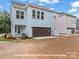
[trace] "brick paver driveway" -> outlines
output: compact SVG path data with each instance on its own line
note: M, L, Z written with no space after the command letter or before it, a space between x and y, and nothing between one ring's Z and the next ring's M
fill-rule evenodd
M28 42L24 42L14 43L1 43L0 46L0 59L79 59L79 36L70 36L68 37L54 38L53 39L41 40L32 40Z

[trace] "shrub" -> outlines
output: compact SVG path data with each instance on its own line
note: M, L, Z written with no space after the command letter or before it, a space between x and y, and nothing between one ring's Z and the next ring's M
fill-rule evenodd
M10 34L6 34L6 39L12 39L12 35Z

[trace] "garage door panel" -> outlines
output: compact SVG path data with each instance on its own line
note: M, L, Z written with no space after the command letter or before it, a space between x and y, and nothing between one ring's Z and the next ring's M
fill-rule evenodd
M37 28L32 28L33 36L38 36L38 32Z
M50 36L51 34L51 28L45 28L37 27L33 27L32 29L33 33L33 36Z

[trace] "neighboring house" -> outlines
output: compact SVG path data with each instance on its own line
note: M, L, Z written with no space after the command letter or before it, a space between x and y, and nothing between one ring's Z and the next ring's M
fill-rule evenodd
M76 23L76 32L79 33L79 18L77 18Z
M60 36L58 35L62 34L66 34L64 35L68 34L66 35L71 34L75 34L76 32L76 17L75 16L64 13L58 13L57 12L53 13L53 14L55 22L54 31L54 35Z
M46 36L59 35L60 33L69 34L73 34L77 33L75 32L76 28L76 23L75 16L69 15L70 14L59 13L52 11L49 9L42 7L41 7L37 5L27 4L23 4L15 2L12 2L11 9L11 33L13 37L20 37L22 33L25 33L28 37L39 36Z

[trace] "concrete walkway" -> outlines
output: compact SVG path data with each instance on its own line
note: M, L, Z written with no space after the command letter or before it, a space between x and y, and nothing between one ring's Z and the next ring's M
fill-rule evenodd
M37 37L32 37L35 39L44 39L55 38L65 37L70 36L79 36L79 34L71 34L73 35L68 35L56 36L49 36Z
M43 37L34 37L34 39L45 39L54 38L58 38L54 36L45 36Z

